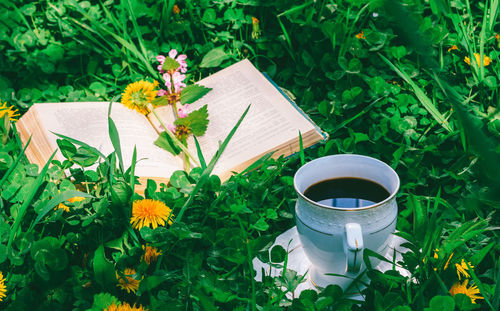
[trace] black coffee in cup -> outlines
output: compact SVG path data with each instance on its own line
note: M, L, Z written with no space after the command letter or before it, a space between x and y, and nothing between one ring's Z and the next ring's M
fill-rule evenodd
M323 180L316 183L310 186L305 190L304 195L311 200L323 205L342 208L356 208L369 206L387 199L390 195L389 191L379 184L375 182L366 179L347 177L343 178L338 178Z

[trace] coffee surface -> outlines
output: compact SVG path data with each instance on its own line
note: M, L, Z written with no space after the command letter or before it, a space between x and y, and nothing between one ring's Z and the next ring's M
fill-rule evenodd
M375 204L384 200L390 196L389 191L379 184L369 180L358 178L335 178L333 179L323 180L312 185L305 190L304 195L308 198L320 204L334 207L345 208L356 208L369 206Z

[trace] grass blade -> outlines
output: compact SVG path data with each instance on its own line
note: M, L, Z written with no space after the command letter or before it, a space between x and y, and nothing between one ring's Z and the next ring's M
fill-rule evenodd
M274 151L266 154L249 166L243 171L238 175L243 175L255 169L260 166L270 158L271 158L274 152Z
M110 165L109 161L106 156L102 153L96 148L89 145L83 142L69 137L64 135L52 132L55 135L59 137L67 140L73 143L74 144L85 147L91 150L103 158L108 165Z
M130 176L129 183L132 188L133 192L135 192L135 170L137 159L137 150L135 145L134 148L132 159L132 162L130 168Z
M44 204L35 220L32 223L27 231L28 232L32 231L42 218L45 216L57 206L61 203L70 199L70 198L77 197L94 198L92 195L82 192L75 190L69 190L56 195L53 199L52 199Z
M124 172L124 166L121 148L118 130L117 129L115 124L110 115L111 115L112 102L111 101L109 106L108 113L108 117L109 135L111 142L113 146L119 162L119 166L122 173Z
M203 170L207 167L205 159L202 152L201 147L198 141L195 135L194 137L193 135L197 151L197 154L200 162L200 166Z
M301 167L302 166L306 163L305 158L303 143L303 141L302 136L300 130L299 132L299 146L300 150L299 151L299 155L301 163Z
M223 142L215 154L212 158L209 164L203 172L198 182L192 192L191 192L189 197L182 207L174 221L181 221L184 213L187 208L192 202L195 196L199 191L209 177L212 171L230 140L234 135L237 129L247 114L250 108L250 104L244 112L236 124L232 129Z
M17 231L19 228L22 220L25 214L27 209L34 197L42 183L49 167L50 163L54 157L57 151L54 151L49 159L35 180L35 182L30 192L21 206L18 213L10 232L9 238L8 240L7 249L10 250L13 241Z
M132 9L132 6L130 0L127 0L129 15L130 13L130 19L132 22L133 27L139 42L139 46L141 50L143 55L143 59L145 59L147 63L145 65L146 67L150 66L149 61L147 61L147 56L148 54L144 44L143 37L139 27L134 13Z
M477 276L476 274L470 265L469 262L465 261L466 264L468 268L468 272L470 272L470 274L473 280L474 280L474 284L478 287L481 293L483 293L484 300L490 308L493 311L499 309L495 309L489 299L485 293L487 293L482 282L481 281ZM498 287L498 284L495 286Z

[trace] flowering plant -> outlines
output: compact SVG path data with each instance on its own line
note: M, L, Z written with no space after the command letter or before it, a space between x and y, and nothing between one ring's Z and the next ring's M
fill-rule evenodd
M156 90L159 84L157 81L152 82L140 81L129 84L123 92L121 101L124 105L141 113L146 114L150 112L158 119L164 132L161 133L155 144L175 155L184 153L186 168L189 169L189 157L196 163L199 163L190 153L187 148L187 141L190 135L201 136L205 134L208 124L208 113L206 105L195 111L191 111L190 105L208 93L212 89L199 85L186 85L185 81L187 69L186 55L182 54L178 54L177 50L171 49L167 56L159 55L155 59L160 63L157 67L159 73L164 81L165 89L161 88ZM159 106L171 106L173 111L175 121L171 124L166 125L160 118L154 108Z

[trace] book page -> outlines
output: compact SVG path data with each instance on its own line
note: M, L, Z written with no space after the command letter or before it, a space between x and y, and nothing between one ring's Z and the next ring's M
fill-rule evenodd
M248 60L244 60L201 80L198 84L213 88L210 92L192 105L190 111L195 110L208 104L209 120L208 129L204 136L198 138L204 155L207 162L212 158L219 146L244 112L248 105L251 105L249 112L231 140L215 168L214 173L218 175L232 170L248 162L276 149L284 144L290 144L298 140L299 131L303 134L315 130L314 125L305 118ZM171 115L172 111L170 105L156 109L161 111L161 115ZM318 132L316 141L321 140L321 136ZM194 144L190 144L190 148L194 148ZM275 158L281 154L274 154Z
M50 132L61 134L86 143L102 152L106 156L114 151L109 135L107 114L108 115L109 102L81 102L77 103L63 103L35 104L32 109L36 109L39 120L47 132L47 136L53 149L57 148L56 140L60 138ZM137 162L135 174L139 176L168 177L177 169L182 169L182 160L174 156L153 144L158 135L152 127L146 117L125 107L119 103L113 103L111 112L111 116L118 130L125 170L130 167L135 145L137 150ZM62 154L58 150L58 158L63 160Z

